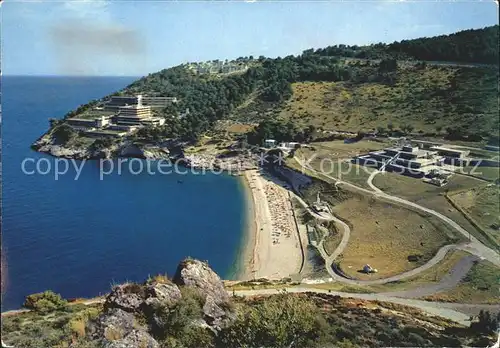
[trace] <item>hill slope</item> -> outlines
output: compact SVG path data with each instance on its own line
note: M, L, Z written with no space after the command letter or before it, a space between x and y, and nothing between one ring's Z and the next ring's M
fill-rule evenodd
M498 57L498 49L492 54L492 44L498 41L498 26L444 36L405 41L388 45L380 44L364 47L334 46L319 50L309 50L298 56L272 59L262 57L257 59L242 58L251 68L236 74L196 74L185 65L159 71L142 78L116 94L145 94L177 97L181 102L155 112L157 116L166 117L166 125L153 129L147 128L116 142L137 141L157 143L168 138L193 140L214 126L218 120L231 118L248 122L257 122L270 117L293 120L302 126L316 125L328 129L347 128L351 131L367 130L392 125L396 128L404 125L421 132L433 132L438 127L446 129L456 137L472 136L477 138L498 135L498 69L490 67L468 67L455 64L440 65L395 60L401 58L445 59L490 63ZM99 149L104 145L93 140L75 142L76 134L67 128L57 132L53 130L64 126L64 120L53 123L43 144L63 146L74 143ZM85 104L64 117L78 117L103 104L108 97ZM176 117L187 109L191 111L185 118ZM353 60L335 56L358 57ZM471 35L477 38L470 42ZM317 86L312 82L323 82ZM384 58L375 61L370 58Z
M283 119L289 119L304 126L311 124L329 130L368 131L392 126L396 129L411 125L414 133L444 133L448 127L461 129L462 133L488 135L499 129L498 108L498 95L496 89L498 75L493 70L482 68L439 67L429 66L421 69L400 67L395 75L395 82L391 85L375 82L358 83L346 82L302 82L293 84L293 97L276 108Z

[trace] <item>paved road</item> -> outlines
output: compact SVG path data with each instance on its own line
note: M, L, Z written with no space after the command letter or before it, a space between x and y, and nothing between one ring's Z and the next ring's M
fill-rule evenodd
M458 285L465 277L475 263L481 259L474 255L467 255L460 259L452 268L437 284L426 285L415 289L391 292L383 293L388 296L410 298L420 298L432 295L436 293L451 289Z
M316 174L327 178L336 182L336 185L343 185L358 191L372 195L384 199L397 202L403 205L405 205L430 214L435 216L453 228L467 238L469 238L470 242L460 247L459 248L487 260L500 267L500 256L498 252L484 245L467 231L451 219L436 211L422 206L415 203L396 196L392 196L385 193L373 185L372 181L377 172L371 174L368 183L373 190L368 190L347 182L343 181L324 173L318 172L308 164L295 157L295 159L300 165Z

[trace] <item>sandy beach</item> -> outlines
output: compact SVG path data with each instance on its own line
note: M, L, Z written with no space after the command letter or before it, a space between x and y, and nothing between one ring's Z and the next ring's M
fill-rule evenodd
M302 251L294 219L288 191L268 178L264 177L258 170L247 170L244 174L248 203L247 214L254 219L249 219L245 239L245 245L241 260L242 264L241 271L239 275L239 279L256 279L260 278L279 279L298 273L302 263Z

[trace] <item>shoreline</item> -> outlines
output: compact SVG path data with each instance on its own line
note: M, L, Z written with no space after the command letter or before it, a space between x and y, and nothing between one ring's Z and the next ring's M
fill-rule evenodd
M240 246L239 248L240 254L237 258L237 271L235 275L236 280L249 280L254 278L253 276L255 268L255 256L258 230L257 229L256 214L255 210L256 206L249 180L247 176L247 171L242 173L239 179L243 189L245 203L244 204L245 214L244 229Z
M262 278L277 280L295 275L301 271L303 264L303 254L299 230L298 232L288 191L272 177L257 170L246 170L242 176L246 205L246 224L238 259L237 271L235 275L238 280L250 280Z

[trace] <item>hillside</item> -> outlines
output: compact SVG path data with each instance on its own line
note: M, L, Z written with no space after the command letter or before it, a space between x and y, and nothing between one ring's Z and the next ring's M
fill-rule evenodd
M486 346L492 343L491 335L498 319L487 314L480 315L480 321L473 321L469 329L442 318L430 316L416 309L386 302L360 300L310 292L293 294L284 292L269 296L231 296L218 276L203 262L189 259L181 262L172 280L164 276L152 277L142 284L131 283L116 285L103 301L98 300L69 304L57 295L50 292L28 296L25 305L33 311L3 316L2 338L5 343L16 347L129 348L146 347L150 348L169 347L312 347L407 346Z
M214 127L218 121L229 119L253 124L269 118L290 120L301 127L313 125L328 130L347 130L354 132L384 128L403 129L403 133L412 131L433 136L444 131L452 138L478 141L491 136L498 136L498 68L468 63L492 63L498 56L498 51L492 50L492 43L498 41L498 26L450 35L364 47L334 46L319 50L307 50L300 55L273 59L262 57L241 58L232 65L245 64L246 69L232 73L200 73L187 64L156 72L140 79L113 95L129 95L140 94L176 97L180 102L153 111L153 116L165 119L165 124L154 128L148 127L129 133L123 138L109 138L105 141L97 140L66 125L69 118L90 119L103 113L100 108L109 100L110 95L90 102L68 113L63 120L53 120L48 134L33 145L35 149L55 155L75 156L83 158L120 155L128 144L158 144L170 139L192 142ZM465 65L453 63L419 62L413 59L442 59L469 62ZM472 34L475 38L472 43L468 39Z
M413 133L428 134L446 134L447 128L461 129L464 134L478 134L486 137L499 128L497 92L496 88L498 75L494 71L484 68L443 67L431 66L420 68L402 66L394 73L395 81L391 84L376 82L355 83L351 82L298 82L292 84L293 96L284 103L267 107L250 103L239 113L237 117L255 108L262 114L268 113L273 117L289 120L302 127L310 125L326 130L367 131L378 130L385 132L390 126L397 130L411 125Z
M410 40L405 40L388 44L379 43L367 46L351 46L341 45L331 46L314 51L309 49L308 52L324 56L335 56L350 57L368 59L387 59L389 58L401 60L411 59L429 61L466 62L470 63L489 64L498 65L499 61L498 43L499 41L499 25L478 29L471 29L462 31L448 35L444 35L428 38L427 37Z

